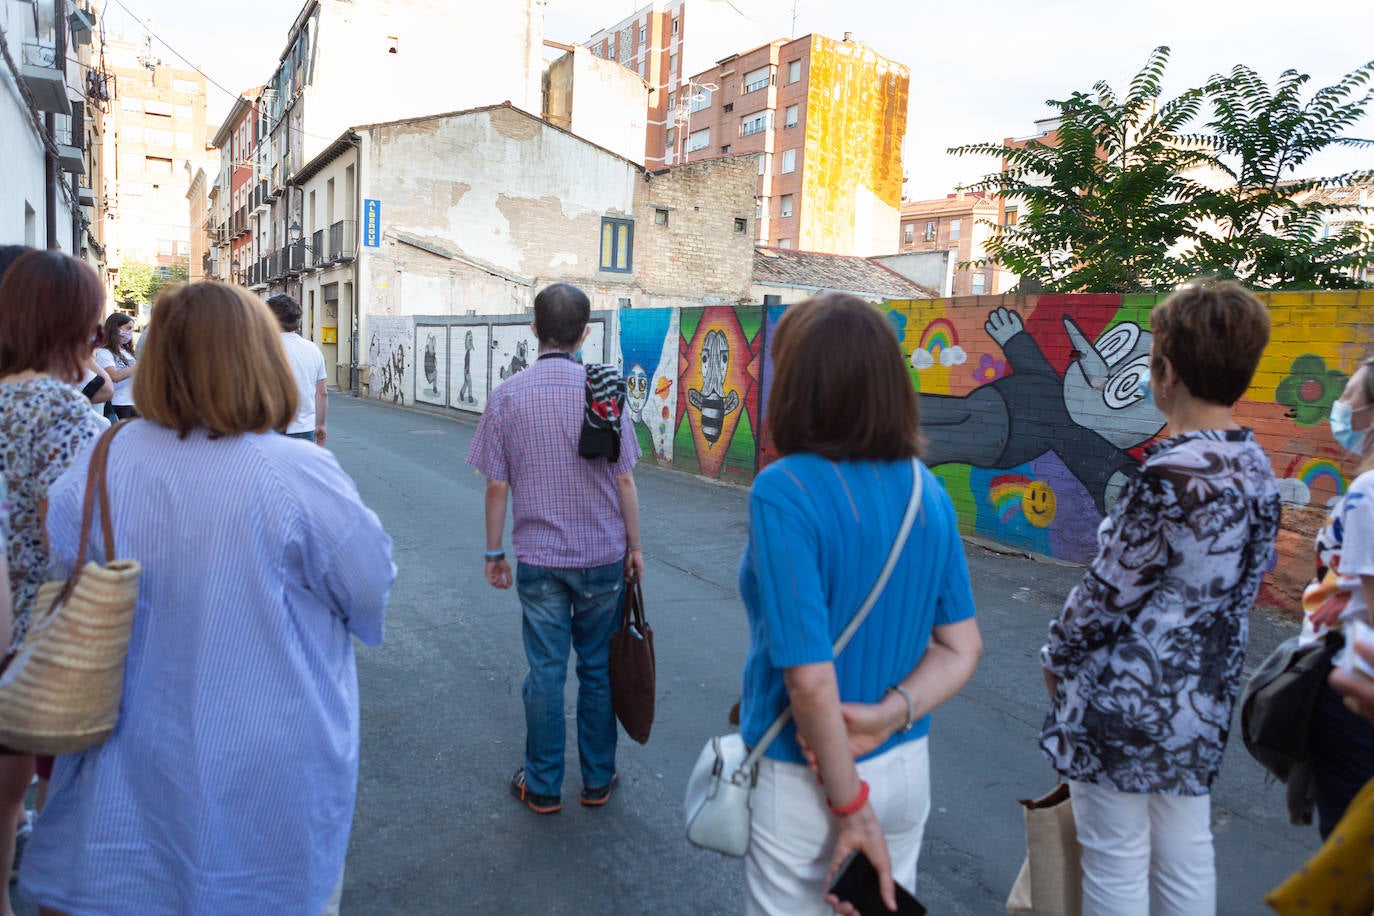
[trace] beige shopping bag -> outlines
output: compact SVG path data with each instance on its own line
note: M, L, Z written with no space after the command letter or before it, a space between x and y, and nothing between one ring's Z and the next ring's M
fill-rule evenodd
M1082 876L1081 857L1068 784L1061 784L1043 798L1033 800L1023 799L1026 828L1027 854L1007 901L1007 912L1013 916L1080 916L1082 907Z

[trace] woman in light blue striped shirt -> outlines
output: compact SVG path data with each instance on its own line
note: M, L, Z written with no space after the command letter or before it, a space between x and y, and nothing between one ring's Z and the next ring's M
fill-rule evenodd
M121 432L110 452L107 471L117 553L143 564L138 605L126 662L121 718L104 746L58 759L50 794L23 861L20 888L43 906L71 914L319 914L342 874L356 791L359 735L357 682L352 636L372 646L381 641L387 596L395 574L389 538L329 451L279 435L295 415L297 394L274 320L263 303L235 287L205 283L172 288L157 302L134 391L143 417ZM77 552L88 453L51 489L48 527L55 574L65 576ZM92 560L104 561L102 542L95 537Z

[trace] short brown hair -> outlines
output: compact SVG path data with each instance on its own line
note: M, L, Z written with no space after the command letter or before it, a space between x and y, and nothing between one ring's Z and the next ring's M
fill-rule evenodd
M66 381L78 381L92 352L91 340L103 310L105 294L99 277L89 265L55 250L34 250L20 256L9 266L0 282L0 376L29 371L51 374Z
M540 345L567 348L576 345L590 319L590 303L586 294L578 287L564 283L556 283L545 288L536 295L534 302L534 322Z
M298 396L294 378L287 362L277 321L262 300L239 288L215 281L169 286L157 296L134 382L134 399L141 416L177 431L182 438L193 429L205 427L215 436L229 436L249 432L284 431L297 414Z
M1153 341L1152 373L1162 374L1161 358L1167 358L1192 395L1208 402L1229 407L1241 398L1249 387L1270 335L1270 324L1265 305L1241 285L1233 281L1202 280L1184 284L1153 310L1150 319Z
M774 369L767 405L767 425L779 454L811 452L832 460L868 460L895 461L920 455L919 412L916 396L894 328L878 308L854 296L827 292L788 308L778 324L771 343Z

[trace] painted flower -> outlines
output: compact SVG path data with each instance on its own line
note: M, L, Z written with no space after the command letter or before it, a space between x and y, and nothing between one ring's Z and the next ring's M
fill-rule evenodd
M1313 426L1327 419L1332 404L1341 394L1348 380L1348 376L1339 370L1327 368L1323 359L1307 353L1294 361L1289 373L1280 383L1275 392L1275 401L1291 409L1288 414L1301 426Z
M975 380L982 384L987 384L1007 374L1007 364L1005 360L995 358L990 354L985 353L980 358L979 364L973 373Z

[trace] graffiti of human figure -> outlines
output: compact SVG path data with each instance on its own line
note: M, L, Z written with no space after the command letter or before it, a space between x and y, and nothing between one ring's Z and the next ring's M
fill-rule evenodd
M649 379L643 367L637 363L632 366L630 374L626 377L627 399L633 421L640 423L646 423L643 413L649 394Z
M437 380L437 342L434 334L430 332L427 336L423 359L424 375L429 387L427 394L431 397L438 397Z
M472 355L475 348L473 331L470 329L465 332L465 344L463 384L459 393L459 399L460 403L475 404L476 400L473 394L472 383Z
M726 393L724 389L729 363L729 342L723 331L714 329L707 332L703 341L701 357L702 390L688 389L688 401L700 412L702 436L713 447L722 435L724 418L739 407L740 400L738 392L732 390Z
M507 367L501 367L498 371L502 380L508 379L518 372L528 367L528 343L522 340L516 343L516 351Z
M1102 334L1096 342L1090 341L1070 316L1062 315L1063 324L1077 357L1062 376L1052 366L1016 311L1000 308L989 313L984 330L1002 349L1011 372L962 396L920 395L921 427L928 439L927 464L962 463L985 469L1012 469L1053 451L1090 493L1099 511L1104 515L1139 462L1126 450L1150 440L1164 427L1165 417L1143 397L1139 383L1148 373L1151 334L1130 323L1119 324Z

